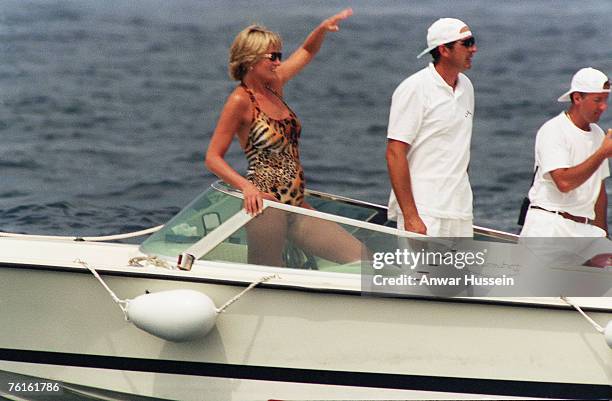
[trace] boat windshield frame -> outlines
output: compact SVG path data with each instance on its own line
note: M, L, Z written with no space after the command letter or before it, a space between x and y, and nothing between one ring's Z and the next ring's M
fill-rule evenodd
M266 271L289 273L293 276L318 278L325 277L336 280L355 280L356 273L362 264L347 263L341 262L335 266L329 264L317 254L306 256L315 256L317 264L312 267L305 265L298 267L293 263L282 266L264 263L249 262L240 249L236 255L236 245L242 245L240 235L233 235L258 216L250 216L243 207L243 193L217 181L179 213L175 218L203 199L212 200L212 204L199 209L195 216L199 219L206 213L214 209L215 205L231 204L231 213L225 213L224 221L211 231L205 232L204 236L197 239L192 235L192 240L181 253L187 253L194 256L194 267L207 268L197 271L210 273L210 268L222 268L218 271L232 271L236 274L243 274L252 270L254 274ZM446 248L448 239L431 237L357 219L272 201L264 200L264 210L271 208L290 213L344 225L401 238L412 239L419 241L438 242ZM154 250L140 248L143 253L169 259L177 256L171 246L176 245L170 238L166 243L162 236L159 253ZM385 214L386 208L376 205L341 197L327 196L323 193L315 193L315 196L321 196L327 200L344 202L352 205L372 208L372 214L381 211ZM234 255L242 261L219 258L225 253ZM206 198L207 193L218 193L227 197L217 195L210 198ZM310 283L317 288L321 287L321 282ZM356 281L348 287L352 288L360 283ZM169 252L162 252L167 243ZM187 220L178 219L177 225ZM356 214L363 215L362 211L356 210ZM501 242L507 242L508 238L502 238ZM217 249L224 242L228 243ZM227 270L228 263L232 268Z
M387 208L376 204L313 190L307 190L306 195L315 199L319 199L331 206L338 205L345 205L354 208L358 213L366 213L369 208L371 213L366 221L318 210L309 209L302 207L284 204L279 202L263 200L263 209L272 208L313 218L317 218L336 223L369 230L402 238L435 241L435 238L424 235L394 228L387 219ZM248 215L242 207L241 209L219 224L213 231L206 233L179 253L188 253L194 256L197 260L213 249L234 232L240 229L255 217ZM214 191L242 201L244 197L240 191L219 180L212 183L208 189L202 193L165 225L163 229L185 210L202 198L202 196L210 191ZM508 233L474 226L475 234L494 241L511 242L516 242L518 236ZM159 253L148 249L148 240L141 243L140 250L146 254L157 254ZM165 254L162 251L160 256L178 256ZM364 208L360 212L358 208Z
M388 207L374 203L358 200L321 191L308 189L304 192L308 195L327 200L328 201L336 201L347 204L363 207L370 207L387 214ZM511 242L516 242L520 235L475 225L474 226L474 234L495 240ZM220 180L216 180L210 187L221 192L243 199L242 192L231 187ZM407 231L396 229L399 233L404 233ZM263 201L266 202L280 204L277 202ZM331 217L336 215L329 214ZM354 219L354 221L361 221Z
M263 210L270 208L278 209L288 212L325 220L340 224L343 224L410 239L416 239L433 241L437 241L437 239L420 234L363 221L306 208L281 203L267 200L263 200ZM198 260L216 247L228 237L232 233L241 228L257 216L250 216L243 208L241 210L225 222L217 229L210 234L203 237L184 252L192 255ZM218 191L237 198L244 199L242 192L224 186L218 181L211 185L212 188ZM364 202L360 205L372 207L378 205L368 204ZM358 201L350 200L355 206L360 204ZM331 200L346 200L344 199L336 198Z

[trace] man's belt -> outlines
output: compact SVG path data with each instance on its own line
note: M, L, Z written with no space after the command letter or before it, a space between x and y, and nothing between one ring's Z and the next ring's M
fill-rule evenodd
M594 222L593 220L586 217L576 216L571 214L567 212L559 211L553 211L537 206L532 205L531 204L530 209L534 209L546 211L547 212L556 214L566 219L576 222L584 224L593 224Z

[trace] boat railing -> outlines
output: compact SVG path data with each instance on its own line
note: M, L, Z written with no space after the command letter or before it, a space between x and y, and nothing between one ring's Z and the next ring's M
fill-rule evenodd
M331 221L336 223L349 225L381 232L396 235L402 237L424 239L429 237L421 234L400 230L390 227L365 221L358 220L351 218L332 214L311 209L294 206L272 201L264 200L264 208L270 207L288 212ZM243 195L241 191L236 190L230 187L226 187L224 183L220 185L218 181L211 186L216 190L243 199Z
M307 189L305 194L328 201L344 203L350 205L370 208L376 210L377 214L366 221L372 223L378 226L383 226L394 229L394 231L384 231L384 232L401 234L406 232L395 228L395 223L387 219L387 213L388 209L386 206L327 193L322 191ZM519 236L515 234L474 225L474 235L480 239L516 243L518 240ZM243 198L242 192L228 185L221 181L216 181L210 186L214 189L239 198ZM289 209L294 212L297 209ZM351 221L360 221L354 219Z

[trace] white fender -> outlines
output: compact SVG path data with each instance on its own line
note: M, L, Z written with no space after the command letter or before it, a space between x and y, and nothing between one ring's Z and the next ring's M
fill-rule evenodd
M216 323L217 310L213 301L206 295L198 291L181 289L147 294L142 295L127 301L126 316L135 326L153 335L169 341L180 342L194 340L206 336Z
M612 321L609 321L606 326L604 332L605 339L608 346L612 349Z

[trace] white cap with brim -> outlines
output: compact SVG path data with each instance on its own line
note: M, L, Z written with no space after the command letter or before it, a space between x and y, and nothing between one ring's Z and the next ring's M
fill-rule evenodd
M427 39L427 48L416 57L419 58L428 53L433 49L441 45L463 39L470 37L472 34L470 28L465 23L458 19L452 18L440 18L428 28Z
M571 101L570 95L574 92L589 93L610 93L610 83L607 76L602 71L589 67L587 68L583 68L575 73L571 81L571 88L560 97L558 99L559 102L567 102Z

